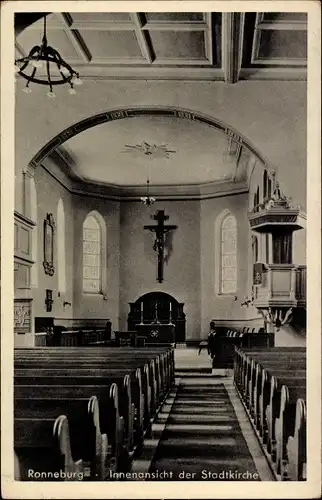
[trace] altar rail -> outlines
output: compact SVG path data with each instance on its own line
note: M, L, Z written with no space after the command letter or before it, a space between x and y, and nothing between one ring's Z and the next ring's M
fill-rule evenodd
M110 341L106 337L106 330L84 330L77 329L73 330L60 330L53 333L39 333L35 335L35 347L47 346L66 347L87 346L96 343Z

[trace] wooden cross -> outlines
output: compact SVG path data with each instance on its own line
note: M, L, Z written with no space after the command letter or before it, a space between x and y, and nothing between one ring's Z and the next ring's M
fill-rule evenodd
M154 244L153 249L158 252L158 268L157 281L162 284L163 280L164 256L164 235L168 232L177 228L177 225L165 225L164 222L169 219L169 216L166 216L164 210L158 210L152 218L157 221L157 225L145 225L144 228L153 232L155 232L156 236Z

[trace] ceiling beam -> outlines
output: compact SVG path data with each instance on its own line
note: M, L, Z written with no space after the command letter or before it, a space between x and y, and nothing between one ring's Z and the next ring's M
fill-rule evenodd
M72 19L69 14L61 13L57 13L56 15L60 20L63 24L65 33L70 42L77 53L82 59L85 63L89 63L92 59L92 55L89 49L81 36L78 31L71 28L72 23Z
M132 80L130 79L156 80L160 79L167 80L182 80L197 81L201 80L208 81L223 81L223 73L222 69L214 68L210 66L206 67L178 67L175 64L173 67L167 66L160 67L151 65L149 63L131 66L122 65L107 66L97 65L91 64L85 65L73 62L73 67L81 73L82 80L87 79L98 79L107 80L111 79ZM18 74L17 79L20 78Z
M134 25L135 32L136 36L141 52L143 56L151 65L152 61L153 63L154 55L150 49L149 45L147 41L146 35L142 30L142 24L139 16L138 13L130 13L130 17Z
M222 13L222 53L224 77L226 83L234 83L238 81L242 62L244 31L245 13L230 12L232 13Z

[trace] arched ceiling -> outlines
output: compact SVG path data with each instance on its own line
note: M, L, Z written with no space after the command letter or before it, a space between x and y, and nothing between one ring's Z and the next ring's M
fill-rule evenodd
M79 178L88 181L121 186L135 186L144 185L148 176L152 185L203 184L213 182L233 181L245 179L247 162L251 156L249 152L241 151L241 146L225 133L207 124L173 116L152 116L147 115L112 121L90 128L66 141L62 147L70 167Z

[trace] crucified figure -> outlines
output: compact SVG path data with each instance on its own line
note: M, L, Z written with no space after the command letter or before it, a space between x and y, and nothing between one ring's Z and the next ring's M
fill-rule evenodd
M164 222L170 218L164 214L164 210L160 210L152 217L157 221L157 225L147 225L143 227L155 233L155 240L153 246L154 251L158 251L158 270L157 281L162 284L163 280L164 256L164 235L171 230L178 228L174 225L165 225Z

